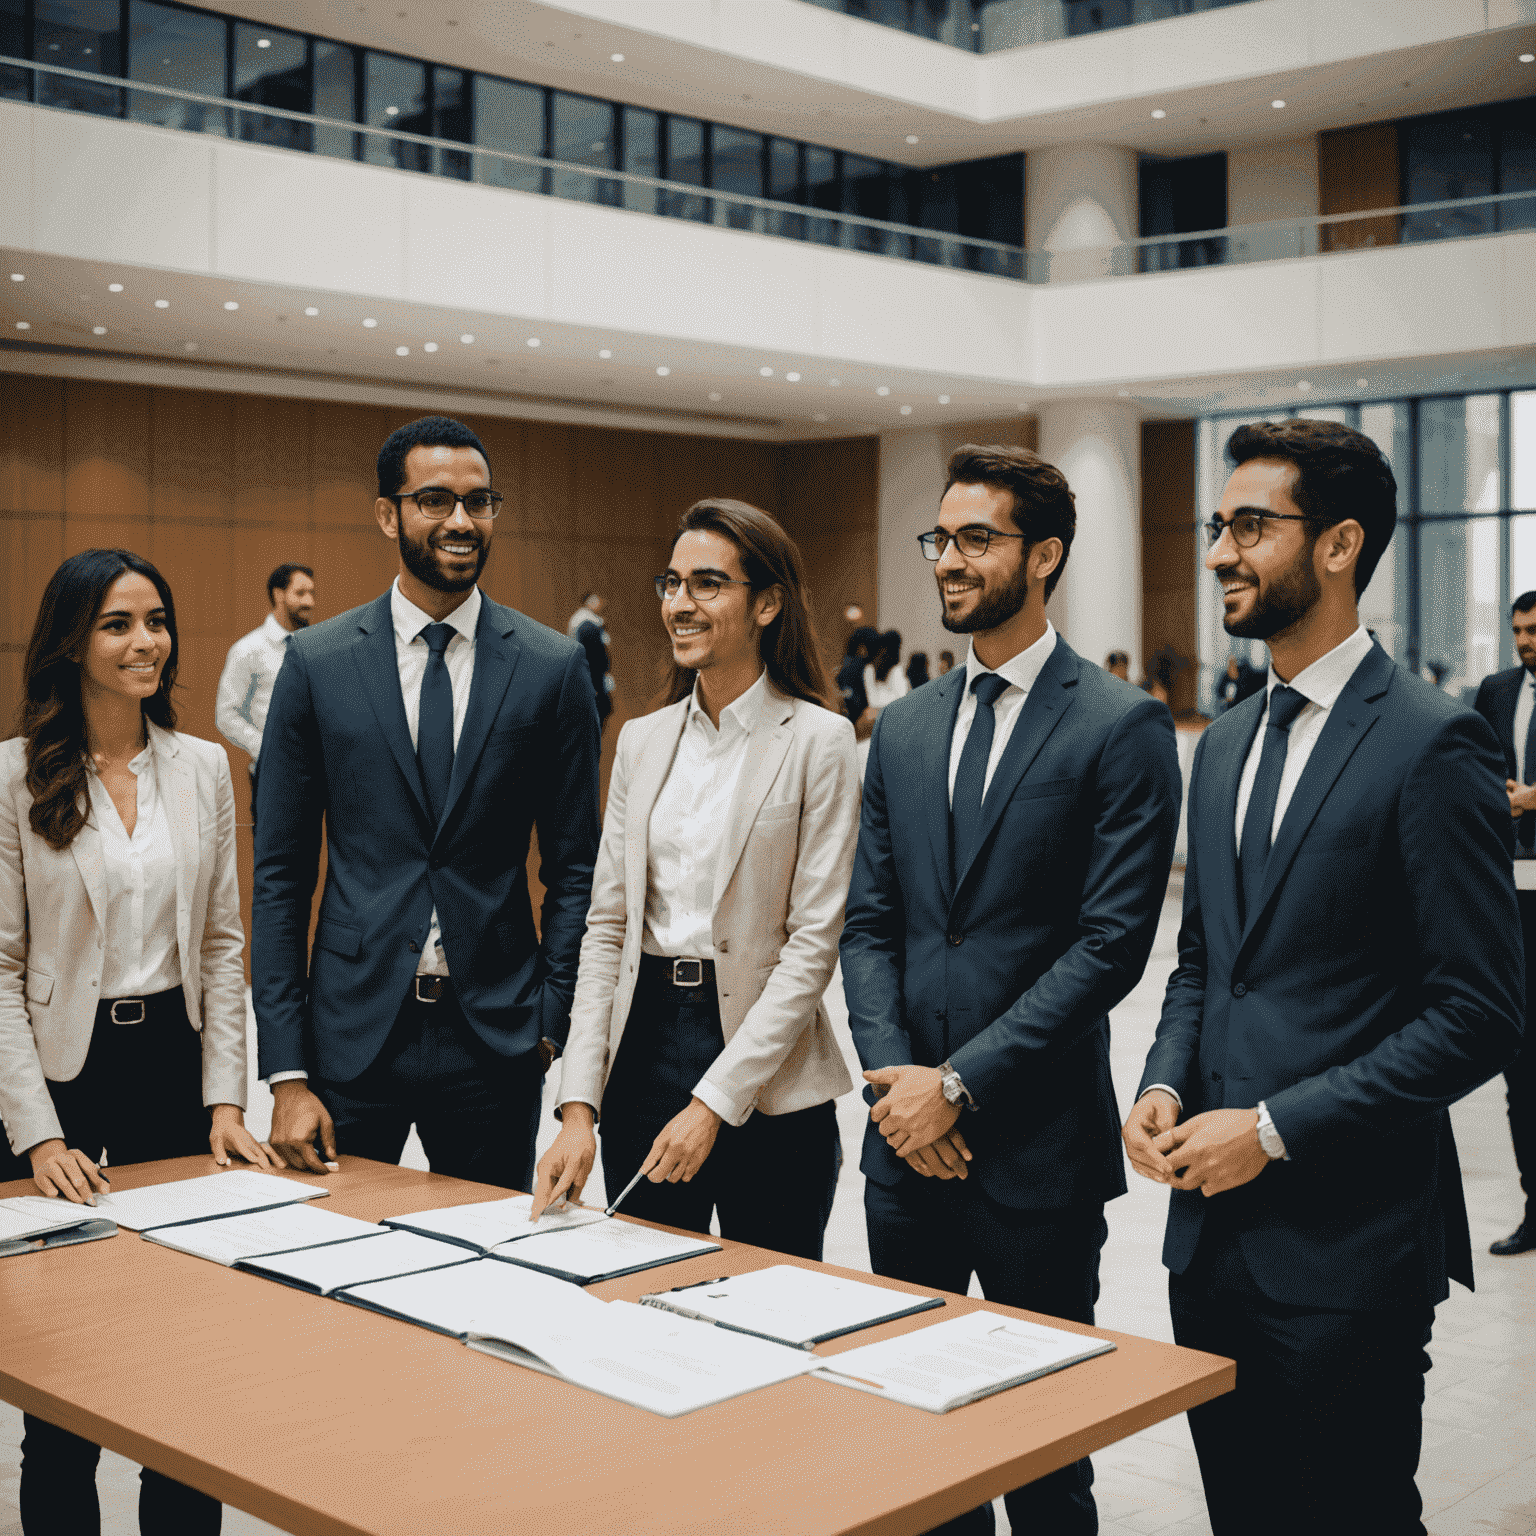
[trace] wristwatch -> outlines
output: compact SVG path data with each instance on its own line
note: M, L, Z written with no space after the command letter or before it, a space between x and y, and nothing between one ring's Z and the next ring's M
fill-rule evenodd
M1261 1148L1271 1160L1289 1159L1279 1132L1272 1119L1265 1103L1261 1100L1257 1106L1258 1119L1257 1134Z
M940 1065L941 1079L941 1087L944 1097L948 1103L974 1110L978 1107L959 1075L948 1060Z

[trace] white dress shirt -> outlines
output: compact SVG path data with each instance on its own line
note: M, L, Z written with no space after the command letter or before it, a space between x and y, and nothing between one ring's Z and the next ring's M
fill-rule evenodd
M642 950L650 955L713 959L712 930L715 874L728 829L731 803L768 695L765 670L745 693L721 711L718 731L699 702L697 683L668 775L655 802L648 826L648 875Z
M1517 782L1523 785L1530 782L1529 775L1536 765L1525 763L1525 750L1528 732L1533 710L1536 705L1536 676L1527 671L1522 678L1514 713L1512 730Z
M995 728L984 779L983 800L1029 693L1055 646L1057 635L1048 619L1045 632L1039 640L1004 663L996 671L1009 685L994 703ZM977 701L972 687L976 679L992 670L978 660L973 641L967 654L964 696L959 706L951 742L948 778L949 799L952 808L954 788L962 753L976 713Z
M279 624L274 614L269 614L260 626L236 642L229 650L216 694L215 723L221 734L256 760L259 755L266 716L278 672L286 656L290 633Z
M103 999L140 998L180 987L182 979L177 940L177 885L175 852L167 816L158 792L153 748L148 746L127 764L138 781L135 830L130 837L114 803L89 758L87 779L91 818L101 838L105 877L104 946L100 994Z

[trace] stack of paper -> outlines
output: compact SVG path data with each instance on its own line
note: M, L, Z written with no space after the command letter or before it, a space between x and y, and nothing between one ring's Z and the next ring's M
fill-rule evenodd
M253 1258L380 1234L380 1226L301 1203L256 1212L162 1228L144 1234L146 1238L167 1247L231 1267Z
M328 1188L250 1170L232 1170L221 1173L98 1196L99 1214L112 1218L119 1226L138 1231L260 1210L329 1195Z
M321 1295L329 1295L343 1288L407 1274L476 1262L471 1255L458 1245L442 1243L412 1233L374 1230L374 1234L339 1243L244 1259L240 1267Z
M105 1238L116 1235L117 1227L112 1220L102 1217L97 1209L54 1197L20 1196L0 1201L0 1258L8 1256Z
M562 1310L571 1305L602 1309L603 1305L578 1287L531 1270L486 1259L472 1260L452 1267L354 1286L335 1293L339 1299L462 1339L477 1319L505 1319L532 1315L544 1309Z
M720 1250L720 1244L709 1239L675 1234L613 1218L570 1229L543 1233L493 1250L493 1258L535 1269L581 1286Z
M500 1245L549 1232L563 1231L609 1219L602 1210L572 1205L544 1211L537 1223L529 1222L533 1197L525 1194L504 1199L429 1210L386 1219L384 1225L458 1243L483 1254Z

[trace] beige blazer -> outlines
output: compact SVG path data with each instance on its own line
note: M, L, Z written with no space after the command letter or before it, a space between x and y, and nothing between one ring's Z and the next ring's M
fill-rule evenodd
M742 1125L756 1107L769 1114L789 1113L825 1102L853 1086L822 1002L835 965L858 831L859 795L853 728L846 718L771 689L734 794L726 842L715 876L712 937L724 1048L702 1080L700 1096L731 1125ZM648 830L652 810L669 771L686 718L686 700L625 724L617 746L564 1059L561 1102L583 1101L600 1111L603 1091L624 1032L636 984L648 883Z
M25 743L17 737L0 744L0 1115L15 1153L63 1135L44 1080L72 1081L85 1065L99 1001L104 936L98 915L103 905L105 875L99 830L88 821L65 851L56 851L33 832L28 819L32 798L25 785ZM148 724L159 789L174 843L177 875L177 940L188 1019L202 1034L203 1102L246 1105L246 1041L242 927L237 883L234 798L227 757L222 746Z

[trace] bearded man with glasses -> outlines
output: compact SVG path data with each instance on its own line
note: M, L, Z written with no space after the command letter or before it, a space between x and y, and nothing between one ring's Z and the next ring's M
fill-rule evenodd
M290 1167L322 1174L341 1152L396 1163L414 1121L433 1171L523 1191L531 1188L542 1077L566 1037L598 837L598 724L586 655L577 643L484 596L479 588L501 502L481 441L458 421L430 416L394 432L378 454L377 524L398 551L399 573L390 590L367 605L294 635L272 694L263 745L254 896L252 971L261 1074L274 1088L272 1143ZM525 865L536 826L545 892L539 938L531 911ZM307 940L323 827L328 865L311 961Z

